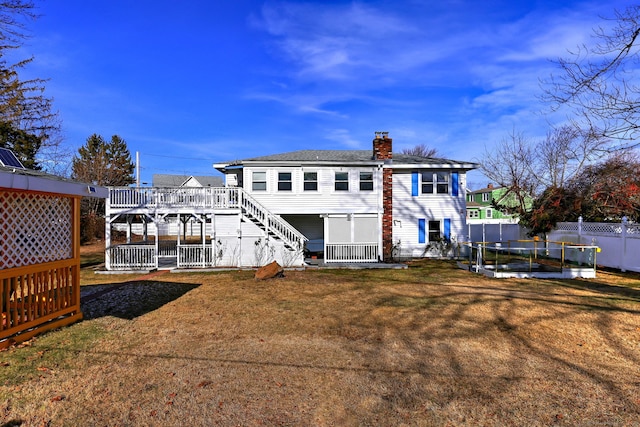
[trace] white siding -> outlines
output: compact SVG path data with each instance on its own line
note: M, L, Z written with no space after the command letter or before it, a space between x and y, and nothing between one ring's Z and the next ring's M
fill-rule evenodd
M334 168L324 167L305 167L255 168L246 167L244 171L244 189L268 209L277 214L320 214L343 213L377 213L381 208L381 170L375 167L338 167ZM254 171L263 171L267 173L267 191L252 191L252 177ZM374 172L374 191L359 191L359 175L361 171ZM335 191L334 180L334 171L349 172L349 191ZM278 172L292 172L292 191L278 191ZM318 191L304 191L304 172L318 172Z
M451 219L451 239L461 241L466 241L466 223L465 192L466 178L464 172L459 172L458 190L458 197L442 194L435 194L412 196L412 170L405 171L394 171L393 178L393 239L394 245L398 246L404 256L424 256L428 243L428 236L425 243L419 243L419 220L424 218L427 226L430 220L441 220L441 233L444 225L444 219ZM425 233L428 235L428 228ZM449 193L451 194L451 185Z

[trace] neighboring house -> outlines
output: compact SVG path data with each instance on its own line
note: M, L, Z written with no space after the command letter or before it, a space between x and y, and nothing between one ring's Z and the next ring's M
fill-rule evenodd
M171 216L195 218L201 225L201 239L192 250L202 250L197 261L183 260L177 251L177 265L261 265L274 259L286 265L304 265L302 251L323 257L325 262L375 262L407 257L419 257L442 254L432 251L436 243L466 240L465 200L466 172L478 166L473 163L392 153L392 139L385 133L377 133L371 150L304 150L218 163L213 166L225 175L225 188L180 189L169 194L159 189L112 189L116 203L108 204L108 217L142 215L159 227ZM153 261L154 254L151 250L145 259ZM124 201L123 194L130 194L129 201ZM111 265L112 269L128 267Z
M507 187L495 187L490 182L487 187L477 190L467 192L467 201L466 206L467 216L467 220L471 222L476 221L496 220L494 221L504 220L510 222L517 221L517 215L505 213L495 208L494 201L498 204L509 206L517 206L517 201ZM527 201L528 205L532 203L532 199L528 197Z
M25 341L40 332L65 325L81 319L80 300L80 202L83 196L107 198L108 192L106 188L84 184L46 174L42 172L24 169L8 150L0 149L0 311L2 315L0 326L0 349L14 342Z
M154 187L223 187L223 178L220 176L200 176L182 175L160 174L154 174L152 185Z

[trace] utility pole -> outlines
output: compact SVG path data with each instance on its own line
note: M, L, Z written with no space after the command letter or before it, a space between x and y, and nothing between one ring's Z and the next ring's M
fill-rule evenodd
M139 151L136 151L136 186L139 187L140 187L140 164Z

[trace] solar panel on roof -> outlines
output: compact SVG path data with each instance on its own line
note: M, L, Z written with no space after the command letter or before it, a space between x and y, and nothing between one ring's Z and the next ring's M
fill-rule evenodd
M22 168L20 169L25 169L22 164L11 150L4 148L0 148L0 165L4 166Z

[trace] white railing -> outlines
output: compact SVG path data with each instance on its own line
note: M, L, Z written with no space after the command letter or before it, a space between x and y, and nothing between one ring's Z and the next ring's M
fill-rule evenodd
M109 210L138 208L139 209L156 209L182 207L217 209L234 209L242 208L243 214L250 219L255 218L265 229L266 233L271 233L283 240L290 250L299 250L303 247L306 237L279 216L272 213L241 188L231 187L169 187L165 188L157 187L110 187Z
M153 208L168 208L180 206L186 206L200 208L226 209L239 207L239 193L242 189L236 188L214 187L174 187L170 188L154 187L110 187L109 203L110 209Z
M158 256L165 257L177 257L177 242L169 240L158 240Z
M120 245L107 248L108 254L109 265L106 267L110 270L152 269L156 268L155 245Z
M300 250L303 246L305 241L308 240L304 235L279 216L273 214L256 200L254 198L243 192L241 199L241 204L244 214L250 218L255 218L264 226L267 233L272 233L285 242L292 250Z
M178 268L194 268L199 267L201 268L214 266L213 247L210 245L203 246L202 244L191 244L187 245L178 245Z
M324 261L327 263L351 262L355 263L364 262L378 262L378 243L329 243L325 245L325 257Z

